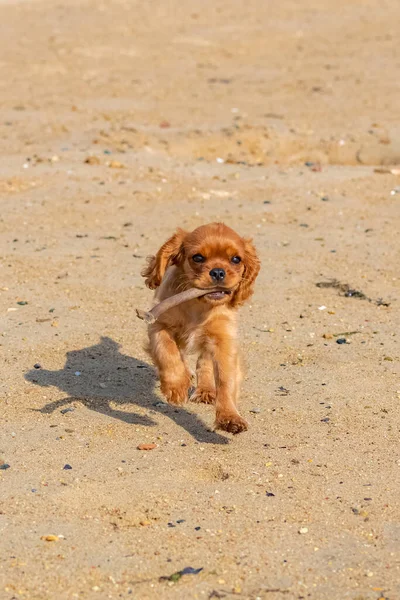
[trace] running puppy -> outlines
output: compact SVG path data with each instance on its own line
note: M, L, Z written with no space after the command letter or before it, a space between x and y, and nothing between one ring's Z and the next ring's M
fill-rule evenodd
M254 283L260 268L260 262L251 240L244 239L223 223L213 223L199 227L190 233L180 229L164 243L156 255L148 258L148 264L142 272L147 286L156 290L155 299L160 302L179 293L193 288L203 290L203 295L170 308L158 316L156 321L149 326L149 351L159 373L162 392L169 403L179 405L187 401L191 382L191 374L185 360L185 355L194 352L198 353L196 372L197 380L196 388L190 397L191 401L216 404L216 428L233 433L238 433L247 429L247 423L239 413L237 407L241 374L237 345L237 309L252 295Z

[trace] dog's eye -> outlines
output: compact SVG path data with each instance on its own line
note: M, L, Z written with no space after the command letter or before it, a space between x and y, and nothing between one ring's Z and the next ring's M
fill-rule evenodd
M206 260L204 256L200 254L195 254L192 258L193 261L197 263L202 263Z
M238 256L234 256L233 258L232 256L231 262L235 264L239 264L241 262L241 258Z

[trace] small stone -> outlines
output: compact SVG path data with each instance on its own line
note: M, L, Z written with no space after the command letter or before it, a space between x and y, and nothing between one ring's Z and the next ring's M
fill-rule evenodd
M100 383L99 386L100 387L103 389L107 388L106 387L106 384L104 383Z
M269 497L274 497L275 495L274 493L266 491L266 496Z
M259 414L261 411L261 409L257 407L253 408L249 410L250 413Z
M157 444L151 443L145 444L147 443L142 443L137 446L137 449L143 451L149 451L155 449L157 446Z
M109 168L117 169L121 169L125 168L125 165L124 165L120 162L116 160L113 160L108 163Z
M34 366L35 369L41 369L41 365L38 363L37 362Z
M85 164L94 165L99 165L100 163L100 159L96 156L90 156L86 158L84 162Z
M304 534L308 533L308 529L307 527L303 527L299 529L298 532L300 534Z
M61 414L65 414L69 412L73 412L75 408L69 407L61 410L60 411Z
M54 535L45 535L40 537L41 540L49 542L55 542L59 540L58 536Z
M384 359L386 361L391 361L392 363L393 359L393 358L389 356L385 356Z
M334 335L333 337L333 334L329 333L324 333L322 337L325 339L333 339Z
M338 338L336 341L336 343L340 345L342 344L346 344L347 342L346 338Z
M0 464L0 470L6 470L10 468L10 465L9 464L4 462L5 463Z
M68 464L65 464L63 468L63 470L72 470L72 466Z

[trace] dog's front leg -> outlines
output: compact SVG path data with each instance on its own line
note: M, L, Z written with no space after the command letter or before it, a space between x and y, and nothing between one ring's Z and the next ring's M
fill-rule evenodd
M238 388L239 378L236 370L238 367L238 357L236 339L236 332L232 331L232 323L228 320L220 319L216 327L215 321L207 332L208 345L209 349L213 356L214 368L216 387L216 428L236 434L248 429L248 425L245 419L239 413L236 406L238 395Z
M149 326L150 353L159 373L161 386L161 391L169 403L179 405L187 401L191 378L189 370L183 361L180 352L171 332L156 323L156 324Z
M210 404L214 404L216 397L213 354L209 350L203 349L198 357L196 369L196 375L197 383L196 388L190 397L190 400L194 402Z

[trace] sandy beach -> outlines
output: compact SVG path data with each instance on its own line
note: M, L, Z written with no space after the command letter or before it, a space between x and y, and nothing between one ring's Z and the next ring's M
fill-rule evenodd
M395 600L400 598L399 297L400 159L398 1L322 0L163 2L28 0L0 4L0 598L6 600L200 599L276 600ZM188 229L220 220L255 242L262 264L253 299L240 310L240 346L247 367L239 406L251 428L238 436L213 431L214 408L190 403L181 408L164 404L155 372L144 349L147 327L135 317L135 308L149 309L153 298L139 273L145 261L178 226ZM156 444L150 452L137 449L142 444Z

